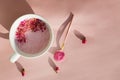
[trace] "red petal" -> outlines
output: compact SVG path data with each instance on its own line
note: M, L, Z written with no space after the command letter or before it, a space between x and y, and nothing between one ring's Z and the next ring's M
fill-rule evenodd
M86 39L83 39L82 42L84 45L86 43Z
M56 67L55 70L57 73L60 71L59 67Z

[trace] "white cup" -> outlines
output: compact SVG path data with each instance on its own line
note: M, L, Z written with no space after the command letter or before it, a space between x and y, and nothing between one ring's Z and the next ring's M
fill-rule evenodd
M51 46L53 42L53 32L50 26L44 18L38 15L34 14L27 14L25 15L24 15L20 17L12 24L9 35L10 43L14 51L14 54L11 56L10 61L13 63L18 60L20 56L22 56L29 59L35 58L41 56L46 53ZM19 49L18 48L16 45L15 40L15 35L18 25L19 27L20 22L26 19L30 19L31 18L37 18L41 20L46 23L48 30L49 28L50 35L50 39L48 44L45 48L44 50L43 50L38 53L32 54L30 54L23 52Z

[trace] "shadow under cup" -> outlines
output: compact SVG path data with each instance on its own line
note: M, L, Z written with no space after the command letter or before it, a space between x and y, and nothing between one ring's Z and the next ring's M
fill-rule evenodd
M33 14L26 14L28 15L24 15L17 19L13 24L10 30L10 36L9 34L10 43L12 47L15 52L15 55L17 54L18 55L28 58L32 58L40 56L46 53L51 46L53 42L53 33L51 28L45 19L37 15ZM47 30L45 31L48 33L44 34L46 32L35 31L37 32L29 32L27 33L26 31L26 36L30 37L31 40L33 41L29 43L28 44L26 40L26 43L21 43L17 42L16 38L15 40L16 34L16 32L19 25L21 21L28 19L26 20L28 20L32 18L35 18L40 20L44 22L46 26ZM36 43L38 47L42 44L44 44L45 40L44 41L43 37L39 36L39 34L47 35L47 38L44 38L47 40L43 48L42 46L42 49L40 48L37 49L41 49L36 51L38 52L31 52L32 50L33 48L33 50L37 48L34 47ZM26 50L23 49L28 48L27 53ZM40 42L39 38L40 39L41 37L42 41ZM21 44L23 48L20 48ZM32 39L30 36L32 35ZM11 58L14 56L14 53L13 56ZM36 35L37 33L37 37ZM26 47L27 46L29 47Z

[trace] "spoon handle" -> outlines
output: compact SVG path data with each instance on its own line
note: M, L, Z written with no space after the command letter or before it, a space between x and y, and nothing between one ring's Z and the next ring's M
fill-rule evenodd
M68 25L68 28L65 34L65 37L61 46L61 50L65 49L64 48L65 42L70 28L72 22L73 16L72 18Z

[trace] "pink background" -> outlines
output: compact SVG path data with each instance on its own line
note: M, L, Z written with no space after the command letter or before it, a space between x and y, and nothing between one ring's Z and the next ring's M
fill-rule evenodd
M28 1L22 0L0 0L0 80L120 80L120 36L120 0L26 0ZM20 16L27 13L33 13L33 10L35 14L38 14L46 18L53 29L55 36L59 27L65 20L68 16L71 10L74 14L74 18L71 27L64 50L66 54L65 60L61 63L57 62L55 62L60 68L61 69L60 73L56 74L55 72L49 64L48 59L50 56L53 60L52 54L49 52L45 55L39 58L29 60L22 57L18 60L24 67L26 71L26 76L22 77L20 73L17 69L15 65L15 64L10 63L9 59L12 54L14 52L11 47L8 38L8 34L7 34L13 21ZM82 45L81 40L80 40L74 35L73 30L77 30L84 34L85 35L87 39L87 43ZM55 44L52 46L54 47L57 45Z

